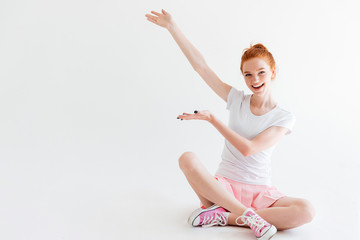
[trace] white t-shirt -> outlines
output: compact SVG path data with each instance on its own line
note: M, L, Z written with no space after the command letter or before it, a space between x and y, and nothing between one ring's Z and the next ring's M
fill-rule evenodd
M276 107L265 114L260 116L253 114L250 109L250 98L252 94L244 94L244 91L232 87L227 97L227 104L226 109L230 111L229 116L229 122L228 127L242 136L250 140L266 129L272 126L280 126L288 128L287 134L291 133L296 120L295 116L290 112L285 110L278 105ZM269 148L246 157L228 141L225 138L225 143L221 157L223 157L216 174L230 179L236 181L250 184L263 185L271 185L271 155L277 144Z

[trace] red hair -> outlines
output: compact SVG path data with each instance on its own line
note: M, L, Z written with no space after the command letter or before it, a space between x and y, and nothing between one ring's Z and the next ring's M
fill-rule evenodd
M272 55L264 45L260 43L259 43L252 46L252 44L250 44L250 48L245 48L243 51L243 56L242 54L240 69L243 74L243 65L246 61L256 57L261 58L262 58L266 61L272 71L275 66L275 61Z

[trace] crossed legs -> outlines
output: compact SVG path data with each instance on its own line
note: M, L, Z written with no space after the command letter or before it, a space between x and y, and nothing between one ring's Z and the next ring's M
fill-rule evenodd
M189 183L205 207L209 207L215 203L216 204L230 211L229 224L232 225L239 226L235 223L235 219L245 211L246 207L242 204L231 194L225 189L221 185L207 170L193 152L184 152L179 159L179 165ZM315 213L314 208L310 202L304 199L287 197L283 197L278 200L270 207L256 211L256 213L279 230L294 228L309 222L313 219ZM242 223L239 218L238 223Z
M237 199L221 186L221 184L216 180L214 178L200 162L195 154L191 152L184 152L179 159L179 165L181 169L184 173L189 183L199 198L203 205L207 208L213 205L214 203L226 209L232 213L236 218L241 215L242 215L246 208L243 204L238 201Z

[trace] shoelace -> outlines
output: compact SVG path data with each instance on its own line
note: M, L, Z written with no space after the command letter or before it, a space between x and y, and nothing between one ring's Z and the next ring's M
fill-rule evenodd
M250 226L250 228L254 231L256 235L260 235L260 232L262 228L266 225L266 222L259 217L260 216L254 215L250 215L252 216L244 216L245 219L245 223L243 224L239 224L238 221L239 217L241 220L241 216L237 217L235 223L241 226L246 224Z
M203 223L202 226L205 227L210 227L215 225L219 225L224 226L227 224L227 220L226 219L222 214L217 213L216 212L212 218L212 216L208 217L205 216L202 222Z

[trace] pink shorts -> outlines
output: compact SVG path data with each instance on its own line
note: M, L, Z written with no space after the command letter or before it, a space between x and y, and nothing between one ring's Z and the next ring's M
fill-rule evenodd
M287 196L278 191L276 187L272 186L248 184L235 181L229 179L221 176L215 175L215 179L219 181L224 188L234 196L234 197L248 208L255 210L261 209L269 207L279 199L285 196Z

